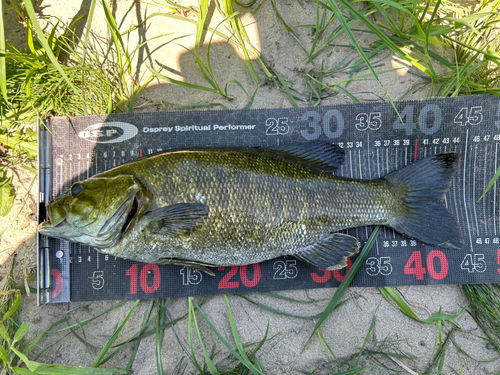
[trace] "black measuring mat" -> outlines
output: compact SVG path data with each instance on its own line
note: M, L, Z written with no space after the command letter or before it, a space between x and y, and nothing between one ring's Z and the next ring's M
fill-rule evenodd
M457 218L466 245L460 251L425 245L384 227L363 266L353 280L352 286L393 286L398 285L492 283L500 281L500 204L496 182L482 199L480 198L498 167L500 135L500 97L486 95L431 100L395 102L398 114L390 103L371 103L305 108L164 112L123 114L71 118L53 117L40 131L40 220L45 216L43 203L63 193L76 181L83 180L95 174L133 160L173 149L203 146L264 146L306 142L319 139L333 142L345 150L346 159L336 175L352 178L371 179L379 178L412 162L437 153L454 152L459 153L459 170L445 199L445 206ZM170 265L145 264L104 255L89 247L39 235L38 273L39 277L39 303L173 297L339 286L353 262L349 260L347 269L336 271L325 271L306 264L292 257L279 258L248 266L220 267L212 277L196 269ZM374 227L362 227L345 231L364 244Z

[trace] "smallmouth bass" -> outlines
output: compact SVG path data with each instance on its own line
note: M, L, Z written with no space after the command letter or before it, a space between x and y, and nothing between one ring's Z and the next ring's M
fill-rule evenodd
M323 269L339 269L345 266L348 257L359 252L357 238L337 232L344 229L369 225L386 225L405 235L428 244L449 248L459 248L463 246L460 232L456 221L443 204L444 197L450 186L459 159L456 153L439 154L423 159L376 180L356 180L335 176L331 173L344 162L344 151L337 146L324 142L310 142L297 145L247 148L213 148L173 151L128 163L73 184L69 191L46 205L48 220L39 226L40 233L95 247L107 254L148 263L170 263L195 267L210 273L206 266L226 266L251 264L289 254Z

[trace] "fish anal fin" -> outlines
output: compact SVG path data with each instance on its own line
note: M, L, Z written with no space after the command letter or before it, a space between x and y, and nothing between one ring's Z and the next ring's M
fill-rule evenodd
M347 264L347 258L359 252L359 245L358 241L355 237L341 233L333 233L315 243L307 246L303 248L295 255L298 259L322 269L329 270L336 270L344 268Z
M160 234L179 235L186 234L200 226L203 225L205 219L208 215L208 207L200 203L181 203L160 208L147 214L150 221L155 222L160 222L159 229L156 233Z

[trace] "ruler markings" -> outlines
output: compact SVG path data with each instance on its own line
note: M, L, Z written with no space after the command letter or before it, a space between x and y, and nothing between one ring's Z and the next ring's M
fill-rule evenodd
M462 215L460 215L458 203L457 198L457 191L459 183L459 178L458 174L456 175L455 175L453 180L452 185L453 194L452 194L454 202L456 218L457 218L457 221L460 220L460 219ZM454 152L457 152L457 147L459 146L455 144L455 147Z
M373 179L373 177L371 171L371 163L373 159L373 158L370 153L370 134L368 134L367 137L367 156L368 174L368 179Z
M352 153L350 149L349 151L349 155L350 171L350 177L353 178L354 178L353 173L352 158Z
M358 149L359 168L359 178L362 179L363 179L362 170L362 166L361 151L362 150Z
M474 251L471 231L470 230L470 223L468 215L467 202L466 186L467 168L468 139L469 131L467 128L466 133L466 140L464 150L464 164L463 171L464 169L463 188L463 192L464 192L463 196L464 202L464 211L466 218L467 224L467 228L469 236L471 251Z
M475 222L476 231L476 235L478 238L480 234L479 231L479 226L477 212L476 205L477 207L476 196L476 174L473 172L476 170L477 156L477 143L475 146L475 156L473 160L473 170L471 167L470 174L471 176L472 174L472 181L473 187L471 201L470 203L472 204Z
M493 189L494 187L494 191L493 200L494 198L493 205L493 220L494 234L496 237L497 233L496 216L495 212L496 208L496 199L497 193L496 195L497 187L497 180L494 184ZM498 143L496 143L495 150L495 167L494 169L495 173L498 168ZM499 206L499 216L500 214L500 204Z
M359 175L359 179L362 179L361 166L362 163L360 151L358 148L358 159ZM362 229L363 228L356 227L355 230L356 235L355 236L356 238L360 238L360 229ZM352 153L355 155L353 157L351 151L350 152L350 157L356 159L356 152ZM354 161L356 165L356 160L354 160ZM351 171L352 173L353 171L351 168ZM351 176L353 176L353 174L351 173ZM351 167L352 168L352 164Z
M448 205L447 195L449 194L445 194L444 199L444 203L446 208L448 209L449 208ZM444 146L444 150L443 151L443 147L441 144L439 147L439 153L442 154L440 153L445 153L446 151L446 146ZM437 152L434 153L437 154Z
M59 176L59 189L62 189L63 183L63 174L64 164L61 164L59 170L60 175ZM46 202L48 202L49 197L46 197ZM71 167L71 164L70 165Z
M483 179L483 193L486 189L487 185L487 165L488 145L485 146L484 157L484 165L483 170L484 168ZM486 212L486 196L482 198L483 208L483 218L485 229L485 236L488 236L488 224Z
M389 150L390 149L386 148L386 172L385 174L389 173Z
M378 176L376 177L380 178L381 177L380 164L381 164L380 161L379 149L377 147L377 164Z

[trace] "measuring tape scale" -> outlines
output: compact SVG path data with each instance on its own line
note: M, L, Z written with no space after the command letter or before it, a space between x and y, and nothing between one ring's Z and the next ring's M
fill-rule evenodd
M352 284L356 286L406 285L413 284L498 282L500 275L500 206L496 182L483 199L479 199L498 167L500 135L500 99L494 95L408 102L396 102L399 118L390 103L373 103L311 108L161 113L110 115L105 122L100 117L64 118L53 118L50 123L52 131L58 138L52 139L50 177L52 197L66 190L75 182L132 160L177 148L200 146L245 146L285 144L319 139L330 140L345 149L346 159L336 175L352 178L371 179L379 178L412 162L437 153L456 152L460 155L459 170L445 199L445 205L457 219L463 234L465 246L462 250L446 250L424 245L384 227ZM50 298L46 298L40 303L86 300L153 298L338 286L353 263L351 259L346 270L324 272L290 257L281 258L249 266L219 268L213 277L191 268L166 265L151 265L134 262L99 253L89 247L49 238L50 269L44 268L51 276ZM361 227L343 231L358 238L363 245L374 227Z

